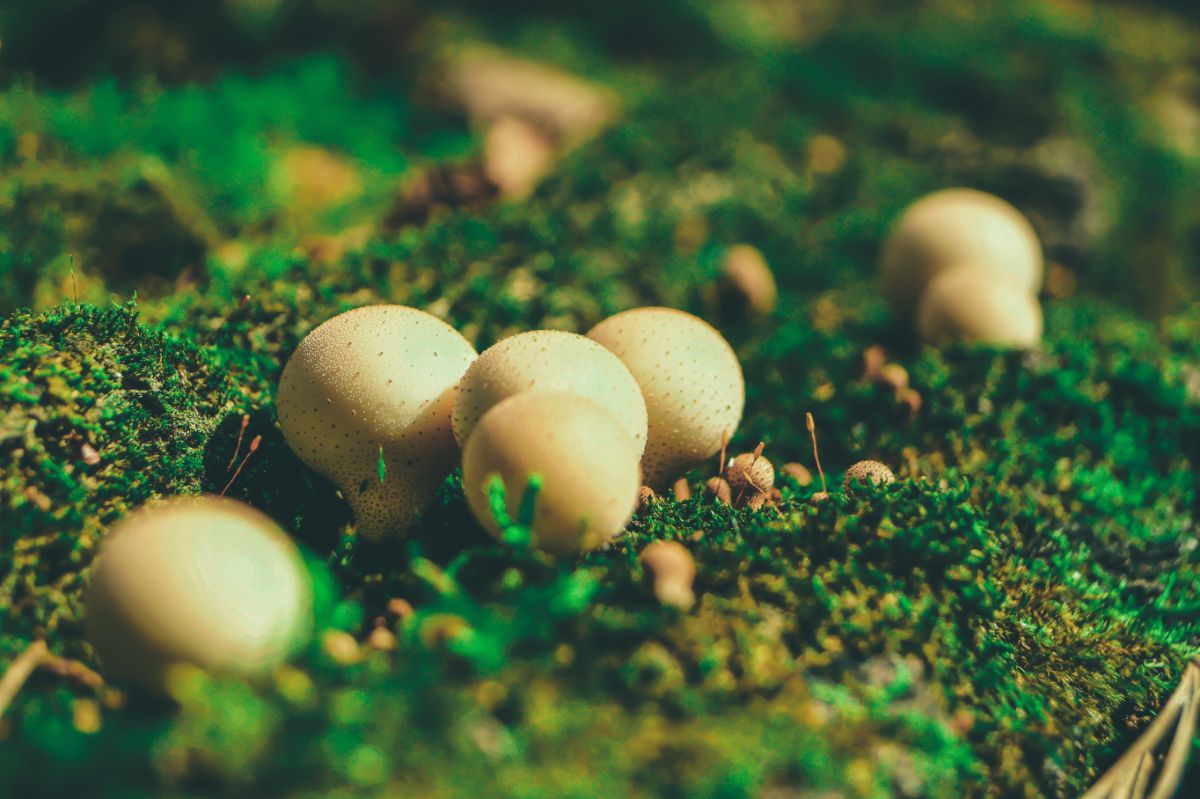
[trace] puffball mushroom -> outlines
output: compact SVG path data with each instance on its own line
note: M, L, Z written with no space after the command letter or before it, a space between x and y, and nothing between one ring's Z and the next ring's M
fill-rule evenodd
M562 391L576 394L592 401L611 413L635 442L640 456L646 444L648 422L646 404L637 381L621 361L610 351L587 337L564 331L537 330L515 335L502 340L483 352L465 373L455 392L452 415L453 431L459 444L463 445L483 414L500 401L510 396L527 391Z
M279 423L287 443L302 461L334 482L352 506L358 532L371 540L405 531L423 511L446 476L456 467L458 451L449 421L454 388L477 354L457 331L436 317L411 307L378 304L345 312L321 324L303 340L283 371L277 395Z
M164 691L169 672L177 665L190 664L212 672L248 675L271 669L303 644L312 630L311 583L297 547L269 517L242 503L219 496L175 497L138 509L115 525L101 548L86 594L86 626L89 639L107 671L153 690Z
M1036 298L1027 290L993 274L977 269L972 265L964 265L941 273L930 284L920 302L917 319L918 334L926 343L939 344L952 340L959 340L1026 349L1035 347L1041 338L1043 323L1041 308Z
M863 460L851 465L845 474L843 484L843 488L847 493L851 492L855 484L868 483L875 485L881 485L893 483L896 479L891 469L881 462L876 460Z
M884 246L881 263L881 276L886 297L900 316L911 317L923 292L939 273L964 263L970 263L977 269L1003 278L1030 294L1036 294L1042 283L1044 263L1040 242L1031 224L1015 207L1000 198L982 191L960 188L934 192L917 201L903 213Z
M539 475L543 481L536 500L531 533L535 547L558 554L588 550L608 542L623 528L638 504L641 485L639 470L640 449L618 420L597 403L569 392L527 392L503 399L484 414L468 438L463 452L463 485L468 504L479 523L495 536L502 534L489 506L488 487L494 474L505 483L508 513L516 518L530 476Z
M642 465L645 483L663 492L674 479L716 454L738 427L744 406L745 384L741 368L733 349L715 328L691 314L669 308L647 307L621 312L598 323L587 335L610 350L624 363L641 387L648 411L648 438Z

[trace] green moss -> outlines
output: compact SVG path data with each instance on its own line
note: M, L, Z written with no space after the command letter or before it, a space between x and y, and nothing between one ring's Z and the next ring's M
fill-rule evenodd
M643 6L561 9L557 25L538 2L503 17L467 2L456 13L412 12L413 43L400 54L295 55L314 19L333 20L321 48L370 41L368 3L336 13L290 2L255 23L263 53L248 55L241 21L188 28L183 11L154 17L163 40L188 41L191 56L169 66L155 50L156 80L114 82L89 70L140 63L114 32L55 71L34 54L42 25L20 3L0 14L0 33L23 32L12 57L33 68L0 96L0 305L11 311L0 326L0 664L41 635L55 652L95 666L79 625L79 592L107 524L157 494L224 491L264 509L311 548L322 600L320 629L365 639L377 623L396 633L399 648L348 659L321 639L292 665L256 684L192 676L177 688L177 709L132 696L127 703L45 672L35 676L0 723L0 781L22 796L855 796L1077 796L1146 725L1200 645L1195 471L1200 462L1200 314L1193 307L1197 164L1164 138L1143 103L1200 40L1188 22L1114 5L1080 16L1061 5L1024 2L989 11L872 3L868 14L819 9L798 40L767 5L670 3L627 37ZM831 486L855 459L877 457L897 470L898 484L810 507L811 486L786 482L780 510L737 511L699 499L650 503L615 545L568 563L525 550L518 528L499 545L472 521L453 477L409 540L379 545L354 540L344 501L291 454L274 423L273 392L285 360L307 332L336 312L373 301L418 304L451 321L479 346L528 327L584 329L610 312L641 303L675 304L720 321L746 367L749 406L737 447L766 441L768 458L812 464L805 412L814 413ZM1047 301L1046 347L1027 356L976 348L923 349L888 316L870 281L878 244L898 209L921 192L954 182L1000 191L1029 211L1053 259L1074 271L1088 294ZM621 92L626 106L614 127L569 153L529 200L437 209L417 224L392 213L415 163L451 170L478 156L467 126L412 107L407 93L440 45L479 37L589 72ZM743 240L763 249L781 286L780 309L757 323L732 314L714 284L724 247ZM316 215L273 180L296 144L315 145L353 165L364 191ZM687 614L658 606L636 556L647 541L680 540L696 558L698 606ZM916 416L861 376L864 349L886 342L924 400ZM366 242L324 258L312 256L311 234L342 235L362 223ZM818 133L838 137L846 160L831 171L813 163L809 149ZM402 72L400 101L373 89L393 68ZM412 615L389 615L393 597L412 603ZM139 292L138 305L100 304ZM213 31L229 35L224 62Z

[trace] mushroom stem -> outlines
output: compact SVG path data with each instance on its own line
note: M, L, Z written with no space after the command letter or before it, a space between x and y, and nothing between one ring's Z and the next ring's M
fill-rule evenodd
M0 715L1 717L31 675L44 660L48 651L47 646L44 640L37 640L30 644L9 666L0 680Z
M815 428L815 424L813 416L810 412L806 412L806 424L812 440L813 446L814 458L822 484L822 493L827 494L827 486L825 476L820 463Z

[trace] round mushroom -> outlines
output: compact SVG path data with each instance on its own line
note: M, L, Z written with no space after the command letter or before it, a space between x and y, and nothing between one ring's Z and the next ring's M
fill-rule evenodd
M660 603L684 610L691 608L695 601L693 586L696 568L692 555L683 545L675 541L659 541L648 544L641 553L640 559L653 575L653 590Z
M715 328L691 314L669 308L651 307L623 311L597 324L587 335L613 352L624 363L641 387L648 411L648 438L642 465L646 484L663 492L673 480L716 454L738 427L744 406L745 386L741 368L733 349Z
M491 513L488 490L493 475L503 480L510 516L517 516L530 475L541 476L542 484L535 503L532 533L534 545L556 555L588 550L609 542L624 526L636 508L640 497L639 449L616 418L593 401L568 392L529 392L503 399L484 414L467 440L463 458L463 486L468 504L479 523L498 538L502 531Z
M378 305L360 308L335 316L312 331L301 343L283 371L277 395L279 423L287 443L304 463L332 480L351 504L358 532L371 540L401 533L415 521L457 462L458 450L451 428L450 413L454 388L476 355L472 346L453 328L430 314L406 306Z
M627 368L612 352L587 337L564 331L538 330L515 335L502 340L483 352L467 370L455 391L452 415L453 430L459 444L463 445L479 420L490 408L507 397L528 391L562 391L576 394L600 405L617 419L636 443L640 455L645 448L648 426L646 404L639 385Z
M874 485L881 485L893 483L896 479L891 469L881 462L874 460L863 460L851 465L844 475L843 490L850 493L856 484L868 483Z
M774 487L775 471L772 463L761 454L761 450L737 455L726 470L725 475L731 489L735 502L751 502L760 497L768 497Z
M1041 339L1043 323L1041 308L1036 298L1030 292L994 274L965 265L940 273L930 284L921 300L917 318L919 336L928 343L936 345L955 340L1026 349L1035 347Z
M979 270L1001 277L1030 294L1036 294L1042 283L1044 263L1040 242L1031 224L1014 206L996 196L972 189L958 188L934 192L917 201L903 213L884 246L881 263L881 278L887 299L899 316L912 317L923 291L939 273L967 262Z
M177 497L138 509L115 525L105 541L92 571L85 599L87 636L108 672L156 691L165 690L170 670L187 663L212 672L248 675L263 672L280 663L306 641L312 626L311 582L297 547L269 517L242 503L219 496Z

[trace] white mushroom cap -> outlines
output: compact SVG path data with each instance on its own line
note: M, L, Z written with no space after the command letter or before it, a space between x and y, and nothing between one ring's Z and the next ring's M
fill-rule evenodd
M1036 294L1042 283L1044 263L1040 242L1031 224L1014 206L996 196L978 190L958 188L934 192L911 205L899 219L884 247L881 264L881 276L886 297L898 314L910 318L924 289L940 272L964 263L1003 277L1029 293Z
M607 349L585 336L561 331L538 330L519 334L506 338L484 351L465 373L455 392L452 420L455 437L462 446L483 414L501 400L525 391L563 391L573 393L595 402L613 415L635 441L639 454L644 450L647 436L647 411L640 387L625 365Z
M1041 308L1036 298L1027 290L991 273L965 265L941 273L931 283L922 298L918 309L917 326L921 339L933 345L952 340L960 340L1019 348L1034 348L1041 338L1043 323Z
M406 306L379 305L360 308L336 316L316 328L303 340L283 371L276 400L281 429L290 447L303 462L335 482L352 507L358 532L372 539L405 531L428 505L440 484L456 465L458 450L449 424L453 389L476 355L472 346L453 328L430 314ZM384 478L379 477L381 448Z
M92 572L86 599L87 635L109 672L161 691L173 665L190 664L213 672L251 674L270 669L302 645L311 631L312 596L308 574L296 546L270 518L243 503L219 497L177 497L141 508L115 525L104 543Z
M492 515L487 491L492 474L504 480L508 511L515 519L530 476L539 474L544 482L537 497L532 532L535 545L552 553L568 553L591 549L607 542L620 531L634 512L640 496L639 449L613 416L593 401L565 392L529 392L504 399L488 411L478 423L464 447L463 478L465 496L476 519L495 536L501 532Z
M740 421L745 401L745 381L735 352L715 328L691 314L669 308L649 307L621 312L597 324L587 335L609 349L626 365L642 389L648 411L649 433L642 466L646 483L657 490L665 490L674 479L713 456L721 448L723 439L731 438Z

